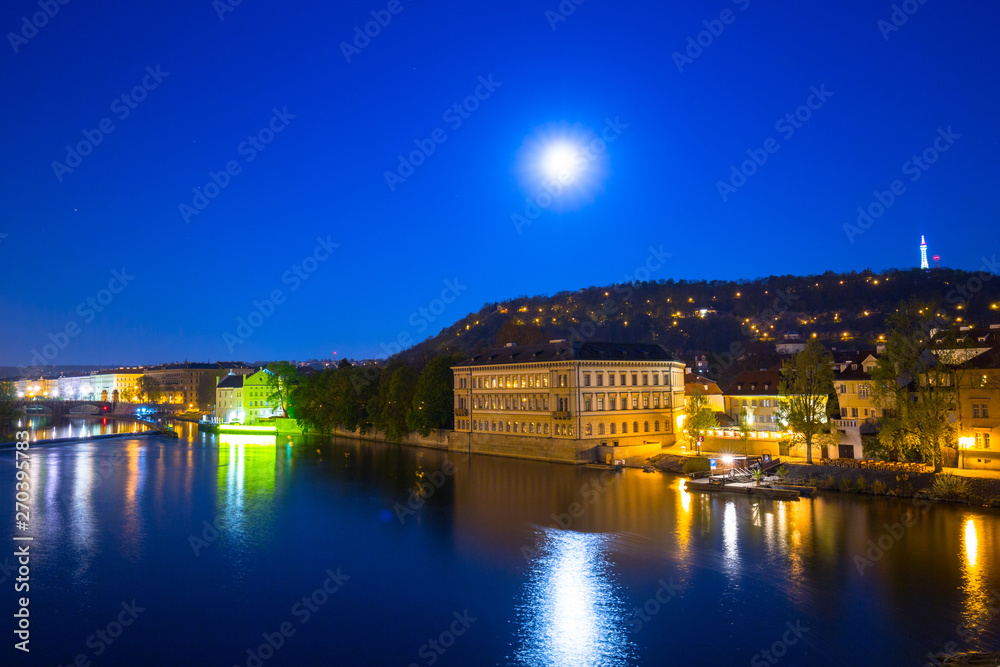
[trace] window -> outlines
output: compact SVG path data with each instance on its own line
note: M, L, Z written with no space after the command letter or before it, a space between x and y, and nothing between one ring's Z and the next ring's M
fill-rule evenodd
M584 410L588 412L592 410L592 400L590 396L585 396L584 399Z
M514 433L518 433L518 424L516 421L513 425L513 431Z
M870 386L867 384L860 384L858 387L858 398L868 398L870 395Z
M603 373L597 373L596 376L596 385L599 386L603 386Z
M609 429L610 434L614 435L615 433L616 435L616 425L615 423L611 423Z
M603 423L599 423L601 424L598 424L598 435L604 435L605 433L605 427Z
M620 383L623 387L627 384L626 375L625 373L621 373L620 376Z
M846 394L846 385L842 384L838 386L839 393L844 394Z
M544 426L544 434L546 434L546 436L549 432L549 425L546 423Z
M654 423L654 431L659 432L660 428L660 423L657 419Z
M592 425L588 422L585 427L585 435L592 435Z
M655 408L659 408L660 406L660 395L661 394L657 393L653 395L653 407Z
M621 429L622 434L626 434L628 433L628 429L627 424L626 422L622 422L622 431Z
M648 374L643 372L642 377L642 382L643 386L648 386Z
M609 382L609 386L615 386L615 374L613 373L609 373L608 378Z
M648 410L649 406L649 397L648 395L644 395L642 399L643 403L643 408Z
M976 403L975 403L973 404L972 405L972 417L975 418L980 418L980 404Z
M597 410L604 410L604 397L598 395L597 400Z
M990 449L990 434L981 432L975 434L975 438L976 448L985 449Z
M652 377L654 386L658 386L659 384L659 373L653 373Z
M589 373L585 373L583 377L584 383L583 381L583 385L587 387L591 386L591 377Z
M746 399L743 399L742 402L742 406L745 407L749 404L748 403Z
M540 423L536 423L535 430L536 433L542 433L542 424Z
M608 410L616 410L617 400L615 395L611 394L608 398L609 402Z
M633 373L631 374L632 378L632 385L637 387L638 383L638 375L637 373Z
M638 396L632 396L632 409L638 409L638 400L639 400Z
M988 410L988 404L984 403L981 406L982 419L983 418L985 419L989 417Z
M643 431L645 432L649 432L649 423L648 421L644 421L643 427Z
M528 423L529 433L533 433L532 434L535 432L535 428L533 423Z
M634 433L638 433L639 431L638 422L633 422L632 431Z
M852 408L851 409L851 414L852 418L856 418L859 416L858 412L858 408L854 407Z
M754 407L758 407L758 402L756 399L752 399L751 402L751 406Z

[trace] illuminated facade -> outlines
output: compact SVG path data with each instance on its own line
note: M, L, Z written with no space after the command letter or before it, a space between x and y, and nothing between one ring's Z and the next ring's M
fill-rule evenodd
M927 245L924 237L922 234L921 239L920 248L921 264L920 269L929 269L928 257L927 252Z
M268 384L272 373L265 369L261 370L245 377L243 383L243 401L245 416L244 424L256 424L260 420L275 416L277 406L269 402L269 397L273 390Z
M740 373L724 391L725 414L735 423L739 423L741 413L746 409L749 415L749 420L754 431L778 432L782 430L777 418L778 400L778 389L781 378L779 369L776 368L764 371L747 371Z
M545 344L507 347L491 349L453 367L455 382L454 392L455 432L485 437L511 437L512 455L531 455L533 447L545 448L550 440L575 447L581 462L594 447L638 445L666 446L674 443L674 424L684 405L684 365L658 344L572 343L560 340Z
M1000 347L995 347L965 362L959 367L958 380L957 430L959 449L959 467L1000 470Z
M244 375L230 374L219 380L216 389L216 396L214 414L216 423L242 423L246 417L243 407L243 391Z
M207 409L214 405L217 380L231 372L237 374L252 374L256 369L239 364L199 363L184 363L182 364L169 364L152 367L145 370L145 374L158 382L162 393L161 402L184 405L189 408Z

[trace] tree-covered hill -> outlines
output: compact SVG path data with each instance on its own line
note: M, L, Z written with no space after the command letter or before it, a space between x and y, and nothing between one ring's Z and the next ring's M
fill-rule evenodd
M802 276L789 275L737 281L709 281L665 280L590 287L548 296L523 296L502 302L489 303L434 336L399 354L405 360L421 366L437 354L458 352L466 355L506 342L526 344L560 338L622 342L658 342L683 358L730 353L736 344L745 350L762 341L768 346L790 329L806 337L814 335L831 347L858 348L873 346L884 329L885 314L912 297L936 304L943 324L973 324L981 327L1000 322L1000 283L995 274L941 268L928 271L915 269Z

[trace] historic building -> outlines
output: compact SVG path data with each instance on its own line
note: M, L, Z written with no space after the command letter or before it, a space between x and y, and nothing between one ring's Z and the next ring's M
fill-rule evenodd
M158 382L161 393L160 402L183 405L189 408L209 409L214 403L216 383L230 372L237 374L252 374L257 369L240 364L224 363L182 363L180 364L167 364L146 368L145 375Z
M725 414L735 423L739 423L741 413L746 409L753 431L774 432L783 430L778 420L778 411L779 385L781 380L780 369L776 367L768 370L758 371L745 371L739 374L724 391Z
M614 447L629 448L628 454L656 450L675 442L675 425L684 408L684 365L662 347L654 344L574 343L556 339L546 344L501 347L488 350L453 367L455 379L454 402L456 432L469 435L470 450L514 456L582 462L608 458Z
M214 413L215 421L219 423L230 423L237 422L242 423L245 418L245 413L243 407L243 397L244 375L230 374L220 379L216 387L216 396Z
M960 365L956 374L958 382L957 424L960 467L1000 470L1000 345L980 354Z

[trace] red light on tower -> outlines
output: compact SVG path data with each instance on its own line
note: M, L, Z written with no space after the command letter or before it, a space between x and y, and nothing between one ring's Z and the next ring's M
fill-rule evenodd
M935 263L935 268L938 268L940 257L939 255L935 255L934 254L933 259Z

